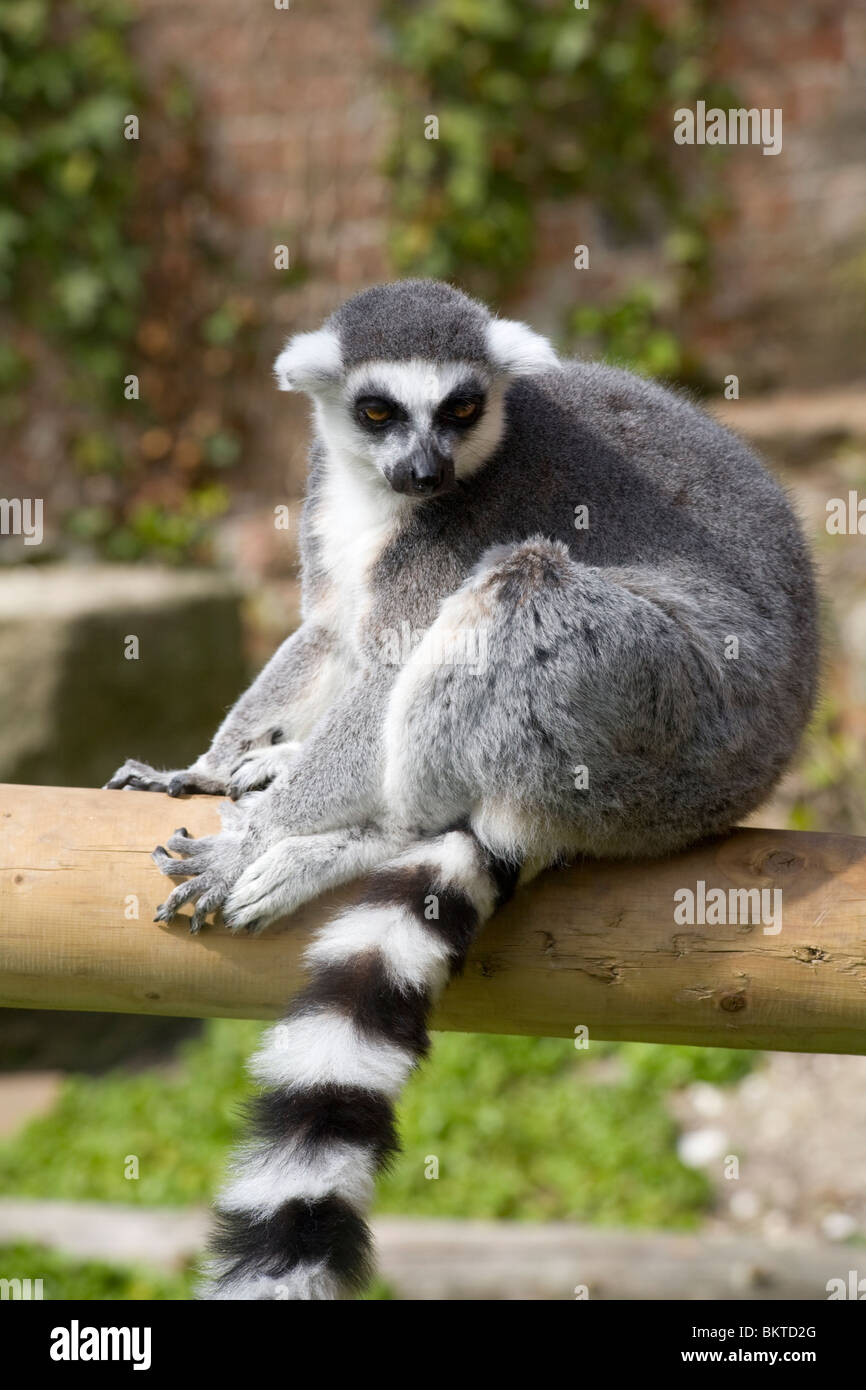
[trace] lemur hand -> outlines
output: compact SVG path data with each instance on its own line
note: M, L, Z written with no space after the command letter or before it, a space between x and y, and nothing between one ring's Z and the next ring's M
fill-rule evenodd
M225 778L191 769L161 771L135 759L127 759L105 785L104 789L127 789L160 792L173 796L191 794L226 795L229 787Z

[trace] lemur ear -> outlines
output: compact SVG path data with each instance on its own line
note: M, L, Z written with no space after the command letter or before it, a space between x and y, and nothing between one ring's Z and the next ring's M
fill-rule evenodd
M323 328L316 331L297 334L290 339L274 364L274 371L279 390L296 390L313 392L324 387L338 379L342 371L340 344L337 336L331 329Z
M491 320L487 330L487 342L491 360L498 369L512 376L529 375L558 368L560 363L552 344L544 337L522 322L496 318Z

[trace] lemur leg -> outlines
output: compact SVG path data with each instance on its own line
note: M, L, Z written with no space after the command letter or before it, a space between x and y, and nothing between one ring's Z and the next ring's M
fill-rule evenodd
M732 745L739 707L767 703L756 663L725 661L725 633L738 631L744 650L755 640L747 597L722 598L699 575L665 576L639 568L603 569L580 565L561 543L538 539L489 550L471 578L443 603L439 616L397 677L386 718L384 801L402 823L427 825L436 813L456 818L470 807L473 829L492 850L548 861L577 853L611 856L664 853L731 825L738 789L709 798L705 788L732 784ZM473 661L441 660L450 635L456 654L470 652ZM753 776L743 748L744 778Z
M388 690L393 680L393 670L383 667L365 671L331 706L270 786L224 811L224 832L197 840L185 835L175 835L168 846L184 858L173 861L163 849L155 854L160 868L171 877L194 875L191 881L169 896L159 917L164 921L183 903L195 900L199 905L199 915L223 906L239 878L267 853L268 859L247 882L268 881L275 892L278 869L282 866L286 902L294 898L291 855L277 848L287 837L314 836L327 830L345 834L349 827L392 824L382 813L381 787L382 729ZM405 840L388 832L386 853ZM247 897L234 899L232 915L236 917ZM267 921L289 909L274 908ZM367 837L371 846L376 843L376 835Z
M244 870L221 905L221 915L226 926L233 930L257 931L265 925L296 910L302 904L373 869L407 845L412 838L409 832L357 825L343 830L281 839ZM198 841L192 841L180 830L167 841L169 849L188 853L186 858L173 860L161 846L154 853L155 862L172 878L192 874L194 882L208 858L196 856ZM155 920L168 922L195 895L187 882L176 887L157 911ZM199 931L209 910L207 895L200 896L190 923L190 931Z
M347 679L345 660L338 659L331 637L322 629L306 623L285 641L233 707L217 731L209 749L188 768L162 771L133 759L127 760L105 785L109 788L168 792L172 796L198 792L216 795L235 794L265 784L280 757L273 749L303 739Z

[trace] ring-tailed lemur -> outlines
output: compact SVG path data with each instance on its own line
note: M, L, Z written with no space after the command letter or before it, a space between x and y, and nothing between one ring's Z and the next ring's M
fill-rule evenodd
M304 620L230 712L207 752L187 770L168 774L128 761L107 785L238 797L220 834L196 840L180 829L154 855L164 873L181 880L158 913L164 923L191 901L193 932L218 908L229 929L258 929L324 889L365 873L360 901L321 931L307 954L310 981L254 1061L261 1085L249 1142L221 1199L209 1297L330 1299L359 1288L368 1273L370 1246L365 1218L375 1175L394 1152L393 1102L428 1047L426 1023L433 1000L462 965L478 928L525 876L571 855L623 856L665 853L733 825L766 796L793 753L813 701L817 662L816 605L809 556L786 498L745 445L677 394L615 368L558 359L548 341L439 282L407 281L371 289L351 299L318 331L293 337L275 365L279 386L312 396L315 428L302 530Z

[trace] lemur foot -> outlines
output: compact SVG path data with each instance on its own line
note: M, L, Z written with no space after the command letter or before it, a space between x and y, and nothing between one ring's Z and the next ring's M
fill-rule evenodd
M228 794L234 801L251 790L261 790L270 784L294 759L302 746L300 742L290 741L251 752L240 761L232 770L228 785Z
M319 896L322 892L355 878L360 873L382 863L405 847L409 838L405 827L365 825L303 835L289 835L273 843L250 862L236 880L223 902L221 911L224 924L232 931L258 932L273 922L293 913L303 904Z
M226 796L227 784L225 780L189 769L160 771L145 763L129 758L114 774L105 785L104 789L128 789L166 793L174 797L190 794L202 794Z
M304 840L287 837L263 853L247 866L235 882L222 904L222 920L232 932L257 933L276 920L291 913L316 891L308 890L304 880L302 859L292 851L304 844Z
M177 885L157 910L154 921L168 924L186 903L195 902L189 930L198 934L208 914L220 908L234 884L253 857L249 845L239 831L223 831L216 835L193 838L183 826L169 838L166 847L160 845L153 851L152 858L163 873L172 878L183 878L188 880ZM173 858L169 850L182 857Z
M254 934L291 913L325 889L354 876L358 870L384 859L388 851L399 847L398 841L367 836L359 830L288 836L257 852L250 839L243 839L236 829L196 840L182 827L153 852L153 859L167 877L188 879L173 889L153 920L166 923L188 902L196 900L189 930L197 934L209 912L219 909L222 922L232 932ZM183 857L173 859L169 849Z

